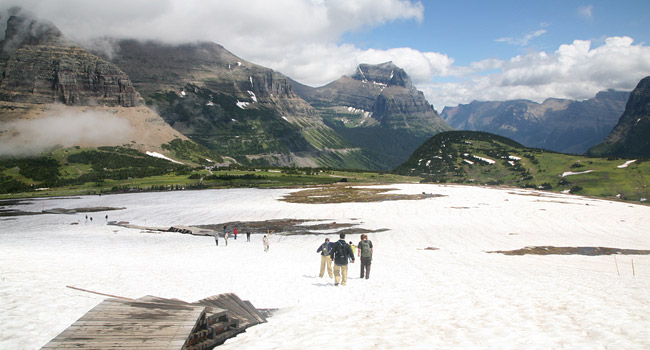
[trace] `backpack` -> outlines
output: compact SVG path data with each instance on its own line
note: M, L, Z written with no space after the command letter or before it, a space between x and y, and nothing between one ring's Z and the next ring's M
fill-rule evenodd
M358 248L360 249L360 253L361 257L366 258L370 258L372 254L371 248L370 245L370 241L366 240L362 241L361 241Z
M326 242L321 245L321 255L326 256L326 255L330 255L330 251L329 247L330 243L328 242Z
M332 248L334 252L334 260L341 259L347 259L348 254L347 250L348 244L344 242L345 243L341 243L341 241L337 241Z

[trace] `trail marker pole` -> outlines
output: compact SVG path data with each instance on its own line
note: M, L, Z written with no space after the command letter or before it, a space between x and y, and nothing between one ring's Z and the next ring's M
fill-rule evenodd
M632 258L631 260L632 264L632 268L633 276L635 276L634 262Z
M615 263L616 265L617 274L620 278L620 274L616 258L615 254L614 256Z

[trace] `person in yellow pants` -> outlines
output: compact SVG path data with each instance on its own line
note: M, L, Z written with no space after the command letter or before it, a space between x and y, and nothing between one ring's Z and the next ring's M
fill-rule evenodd
M345 234L341 232L340 238L337 242L333 243L330 255L335 264L334 269L335 286L339 286L339 282L343 286L345 286L347 282L348 268L348 261L354 264L355 260L354 255L350 246L345 240Z
M323 278L326 268L330 278L333 278L332 261L330 255L331 249L331 245L329 238L325 238L325 242L318 247L317 252L321 254L321 261L319 277Z

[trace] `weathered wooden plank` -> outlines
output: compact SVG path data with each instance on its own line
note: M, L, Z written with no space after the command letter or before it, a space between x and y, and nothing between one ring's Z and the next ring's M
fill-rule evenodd
M180 349L186 342L196 325L197 321L205 318L205 307L183 303L174 302L166 303L151 303L140 301L133 301L114 299L110 299L101 303L91 310L74 324L47 344L47 348L92 348L97 349L124 348L141 348L145 346L153 348L165 349L169 348Z
M147 296L136 300L108 299L96 306L67 329L49 342L42 349L179 349L185 346L189 349L211 348L244 331L246 327L267 321L250 302L245 302L235 295L230 293L204 299L194 304L175 299L167 299L151 296Z
M60 347L66 348L67 347L82 347L100 349L104 349L110 347L116 348L137 347L157 347L166 348L174 346L178 349L186 342L177 340L175 341L153 340L146 342L131 342L120 339L116 341L106 340L97 342L89 343L85 341L81 341L51 342L46 346L59 348Z
M162 345L158 344L154 345L135 345L137 346L112 345L102 344L101 347L93 344L63 344L51 346L47 345L41 348L45 350L65 349L98 350L98 349L105 350L110 350L114 349L125 350L129 349L138 350L142 349L145 350L178 350L182 348L184 344L175 344Z
M160 331L153 333L148 330L130 331L127 332L123 331L116 331L106 330L99 328L95 328L93 329L73 329L68 332L63 332L60 334L66 338L64 339L88 338L111 337L119 338L124 336L133 337L144 337L149 338L167 336L175 336L184 334L183 332L179 332L178 329L171 329L167 331Z

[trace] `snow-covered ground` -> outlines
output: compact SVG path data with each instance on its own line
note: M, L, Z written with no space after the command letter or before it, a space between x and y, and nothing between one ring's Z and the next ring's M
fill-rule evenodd
M233 292L260 308L281 309L265 324L252 327L247 332L227 341L220 349L306 349L325 348L388 349L650 349L650 256L586 256L506 256L485 251L517 249L536 245L569 246L598 246L650 250L650 206L523 190L433 185L394 185L404 193L434 193L446 196L414 201L338 204L295 204L277 201L287 190L242 189L130 194L39 200L19 209L29 212L47 209L109 206L127 209L89 214L94 220L85 221L85 214L23 216L0 219L0 349L38 349L105 298L65 287L72 286L133 298L149 295L195 301L218 293ZM320 259L316 251L325 236L272 236L270 251L264 254L260 235L254 235L250 244L242 233L236 241L231 238L228 246L215 247L213 238L170 233L147 234L138 230L106 225L105 214L109 220L129 221L133 224L155 226L212 224L234 221L257 221L288 218L356 223L367 229L389 229L368 235L376 247L369 281L358 278L359 262L350 265L351 278L346 287L334 287L331 279L318 277ZM346 238L358 243L360 235L351 235Z

